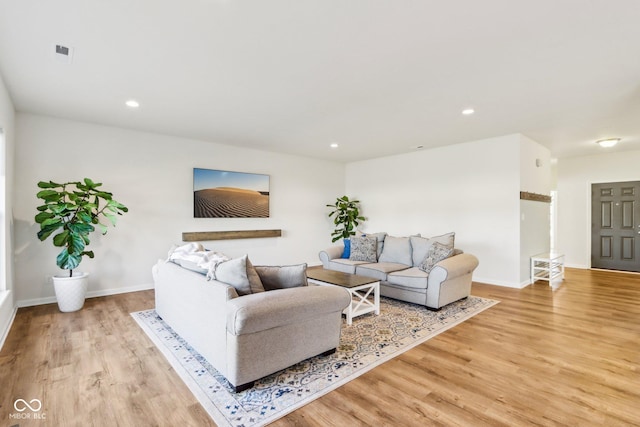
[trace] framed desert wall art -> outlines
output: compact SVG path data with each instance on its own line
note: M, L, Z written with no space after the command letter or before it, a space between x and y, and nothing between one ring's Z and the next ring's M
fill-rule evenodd
M217 170L194 168L193 174L194 192L194 218L269 218L269 175Z

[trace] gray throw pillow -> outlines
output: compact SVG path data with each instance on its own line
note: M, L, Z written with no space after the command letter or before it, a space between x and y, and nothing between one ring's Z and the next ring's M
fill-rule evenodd
M234 287L239 295L246 295L251 293L251 285L247 273L247 255L242 256L242 257L229 260L218 264L214 272L214 279L230 285Z
M308 285L306 273L307 265L305 262L304 264L283 266L256 266L254 267L259 276L266 291L278 289L291 288L299 287Z
M263 284L257 272L247 257L246 265L247 271L247 275L250 285L251 293L259 293L265 291Z
M386 236L383 251L378 261L383 262L398 263L406 265L412 265L412 259L410 239L409 237L402 237Z
M387 236L387 232L369 233L363 232L359 230L356 230L356 237L375 237L377 240L377 259L379 258L382 252L384 244L385 237Z
M361 261L374 263L377 262L377 239L374 237L351 237L351 249L350 253L349 260L356 261Z
M444 259L448 258L453 252L453 248L451 248L438 242L434 242L430 247L425 257L418 267L421 270L427 273L429 273L437 263Z

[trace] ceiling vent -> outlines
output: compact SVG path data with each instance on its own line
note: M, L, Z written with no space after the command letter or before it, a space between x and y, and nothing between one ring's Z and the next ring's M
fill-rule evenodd
M73 48L56 43L54 52L55 52L54 58L59 62L70 64L73 58Z

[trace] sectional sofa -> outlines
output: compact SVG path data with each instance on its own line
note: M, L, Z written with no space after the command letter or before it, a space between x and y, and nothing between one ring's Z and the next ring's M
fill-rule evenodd
M477 258L454 247L454 233L427 238L416 235L405 237L390 236L386 233L360 234L350 240L350 253L345 253L345 245L339 245L328 248L318 253L324 268L379 279L381 295L409 302L423 305L430 309L437 310L446 305L469 296L471 291L472 275L479 262ZM366 246L366 250L362 251L362 245ZM362 239L367 239L361 246Z

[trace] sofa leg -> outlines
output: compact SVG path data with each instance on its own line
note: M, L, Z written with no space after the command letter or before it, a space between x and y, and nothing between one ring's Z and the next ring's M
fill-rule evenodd
M335 353L337 349L335 348L333 348L318 355L322 357L328 356Z
M243 391L253 387L255 383L255 381L251 381L251 382L236 386L233 386L234 391L235 393L239 393Z

